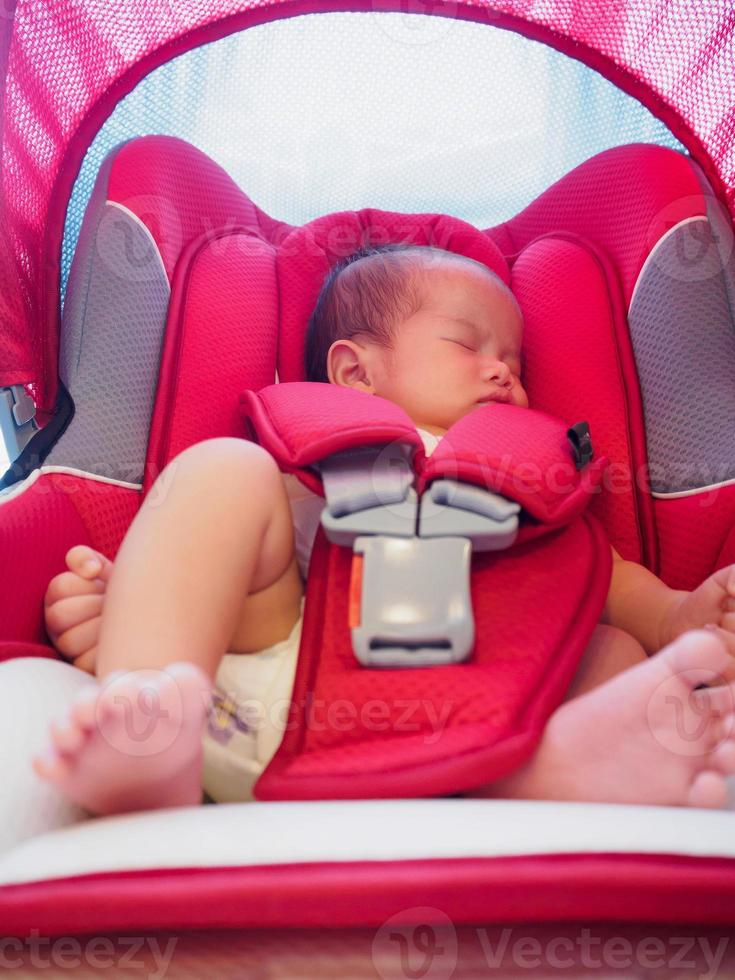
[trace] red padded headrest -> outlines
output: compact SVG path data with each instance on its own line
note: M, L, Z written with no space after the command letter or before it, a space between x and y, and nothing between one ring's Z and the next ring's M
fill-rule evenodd
M508 265L497 246L482 232L462 220L444 215L428 214L399 214L371 209L355 212L342 212L322 217L292 231L279 246L277 265L280 284L281 322L278 368L280 381L304 381L305 377L303 364L304 348L304 326L313 310L322 284L331 266L361 247L397 243L429 245L464 255L484 264L509 284L510 276Z

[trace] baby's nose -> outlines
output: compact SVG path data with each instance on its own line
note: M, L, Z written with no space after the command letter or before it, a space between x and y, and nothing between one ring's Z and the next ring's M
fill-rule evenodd
M489 380L495 381L498 385L505 385L510 379L510 369L503 361L493 361L488 369L487 378Z

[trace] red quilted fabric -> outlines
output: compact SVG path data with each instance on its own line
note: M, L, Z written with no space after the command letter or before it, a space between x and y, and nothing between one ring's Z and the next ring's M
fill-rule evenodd
M231 234L235 229L243 229L260 239L268 240L288 231L290 226L272 219L254 205L221 167L191 145L173 137L149 136L130 141L119 150L109 178L108 199L123 205L141 218L148 227L156 241L170 280L180 255L187 244L203 237L213 243L218 239L217 230L225 226Z
M608 257L615 265L626 309L643 262L658 239L674 225L685 218L706 213L704 198L696 177L686 157L671 150L650 144L614 148L599 154L572 170L507 223L489 231L492 238L498 236L510 246L509 252L519 252L540 236L561 229L590 243L596 251Z
M618 278L585 242L551 234L534 242L523 251L513 266L513 287L524 313L523 379L533 407L570 421L588 421L595 454L607 457L611 464L603 479L603 491L593 502L594 512L603 522L615 547L627 559L639 561L648 556L654 525L634 479L645 463L642 412L626 323L620 305ZM647 520L647 538L641 524Z
M150 437L144 491L148 490L165 465L188 446L215 436L242 436L243 430L239 414L239 393L246 387L261 388L274 382L278 333L278 295L273 247L247 234L229 234L223 238L214 237L194 244L181 260L174 283Z
M257 392L246 392L241 399L241 410L251 436L272 453L283 470L292 471L306 467L328 455L348 449L358 444L383 444L399 440L422 450L422 444L414 424L404 411L388 400L328 384L300 382L278 384ZM303 472L303 481L318 493L322 493L321 481Z
M49 579L65 569L64 556L69 548L77 544L90 544L112 558L139 503L139 493L68 474L55 473L41 476L21 494L3 503L0 509L0 595L2 599L2 616L0 624L0 646L7 640L44 644L48 642L42 622L43 598Z
M661 557L660 576L670 587L680 589L693 589L716 569L735 562L735 486L730 485L693 495L668 500L658 499L654 501L657 528L659 536Z
M68 494L70 500L88 531L91 545L109 558L114 560L124 536L141 503L142 497L138 490L128 489L94 480L60 474L52 474L50 478L55 487Z

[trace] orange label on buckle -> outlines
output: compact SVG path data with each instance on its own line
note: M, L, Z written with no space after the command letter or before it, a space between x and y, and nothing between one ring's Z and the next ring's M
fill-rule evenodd
M363 563L363 555L354 553L352 561L349 588L348 613L348 624L351 629L360 626L361 615L360 615Z

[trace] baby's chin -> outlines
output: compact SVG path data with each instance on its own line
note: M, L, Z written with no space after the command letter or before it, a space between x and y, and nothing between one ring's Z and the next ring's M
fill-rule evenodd
M485 407L483 405L477 404L468 407L454 416L433 422L413 421L417 428L431 433L435 435L443 436L454 424L477 408Z

